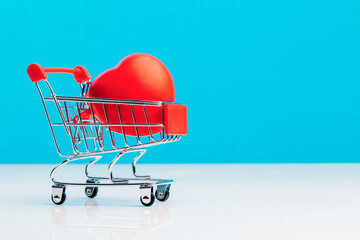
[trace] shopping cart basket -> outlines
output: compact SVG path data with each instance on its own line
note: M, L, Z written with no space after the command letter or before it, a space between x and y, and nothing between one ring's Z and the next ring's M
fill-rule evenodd
M43 68L38 64L30 64L27 73L38 89L58 154L66 159L54 168L51 172L50 177L53 182L51 199L54 203L59 205L65 202L66 196L65 191L67 186L85 186L85 193L90 199L97 195L99 186L138 186L140 190L140 200L143 205L150 206L154 203L155 197L160 201L166 201L169 197L172 179L155 179L148 176L141 176L136 173L136 164L146 151L147 147L173 142L180 140L181 136L186 134L186 106L155 101L145 101L125 100L85 97L91 85L91 78L86 68L78 66L73 69L63 68ZM71 73L81 88L81 97L59 96L55 94L45 73ZM55 180L54 176L57 170L66 164L74 161L88 159L88 162L85 167L86 182L64 182ZM117 178L113 176L113 167L125 153L138 152L132 163L133 178ZM120 123L100 123L95 117L93 109L94 104L102 104L107 120L106 109L110 106L116 106ZM102 158L104 153L118 153L108 166L108 177L93 176L89 174L91 166ZM147 107L157 107L162 109L162 123L148 123ZM57 138L58 134L54 127L62 127L65 131L66 135L70 138L71 150L64 151L61 146L64 139ZM121 108L121 106L127 105L131 111L133 123L122 123L121 118ZM136 115L133 110L135 107L143 110L146 122L141 124L136 122ZM149 136L144 137L138 134L138 128L148 128ZM136 136L129 136L124 129L130 127L135 128ZM122 127L122 134L112 131L110 127ZM152 134L153 127L161 127L161 131L156 134ZM90 112L86 118L81 117L84 111ZM49 103L55 110L53 114L49 109ZM44 87L48 90L47 97L45 94ZM54 114L58 115L55 121ZM44 82L43 86L40 82Z

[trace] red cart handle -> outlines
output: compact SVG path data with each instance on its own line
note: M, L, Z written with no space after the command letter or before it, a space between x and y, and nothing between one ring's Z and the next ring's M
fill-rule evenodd
M38 81L47 79L47 74L45 73L72 73L77 83L82 83L87 81L91 79L91 77L86 68L82 66L77 66L73 69L67 68L43 68L38 64L30 64L27 69L27 73L29 76L32 82L38 82Z

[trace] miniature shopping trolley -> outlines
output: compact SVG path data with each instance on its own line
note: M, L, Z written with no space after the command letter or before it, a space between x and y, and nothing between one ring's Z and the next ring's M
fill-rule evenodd
M84 186L86 197L93 198L97 195L99 186L136 186L140 188L140 200L143 205L150 206L154 203L155 197L160 201L166 201L169 197L172 179L155 179L148 176L141 176L136 173L136 164L146 151L147 147L173 142L180 140L181 136L186 134L186 106L156 101L143 101L94 98L87 97L87 93L91 85L90 75L84 67L78 66L73 69L61 68L43 68L37 64L30 64L27 73L38 89L58 154L66 159L54 168L51 172L50 177L53 182L51 199L54 203L59 205L65 202L66 196L65 191L67 186ZM47 78L47 73L71 73L81 88L81 97L60 96L56 95ZM88 160L85 168L86 182L64 182L55 180L54 176L57 170L68 163L84 159ZM132 162L132 170L133 178L120 178L114 177L113 170L114 166L124 154L132 152L138 153ZM96 176L90 175L90 168L106 153L117 153L116 157L108 164L108 176ZM105 123L97 121L93 109L95 104L103 106L106 117L108 120L106 109L110 106L116 106L119 122L113 124L110 120ZM148 120L147 108L160 108L162 112L162 123L153 123ZM127 106L131 111L133 123L123 123L121 119L123 106ZM58 128L63 128L62 134L69 138L71 147L64 151L62 146L64 138L58 138ZM133 108L142 109L146 122L138 123ZM148 136L139 136L138 128L148 128ZM135 128L137 134L127 136L125 128ZM123 129L121 134L112 130L112 127L119 127ZM161 132L151 133L154 127L160 128ZM85 119L82 115L86 110L90 113ZM50 111L50 104L54 110Z

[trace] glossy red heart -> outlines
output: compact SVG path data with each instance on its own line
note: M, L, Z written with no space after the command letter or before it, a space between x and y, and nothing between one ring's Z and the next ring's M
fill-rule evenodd
M125 57L115 68L107 70L98 76L92 83L88 93L89 97L117 99L158 101L169 102L174 102L175 92L173 80L169 71L162 62L153 56L143 53L137 53ZM133 106L135 123L132 115L130 106L126 105L118 105L121 113L121 122L125 124L147 124L146 117L142 106ZM161 107L145 107L149 123L162 123L163 119L163 112ZM109 123L120 123L117 106L112 104L106 104L105 107ZM93 104L93 108L96 119L101 123L107 123L103 104ZM137 135L135 127L124 127L125 135L135 136ZM138 127L137 130L140 136L146 136L150 134L148 127ZM151 127L151 133L154 134L161 131L162 127ZM123 132L121 127L111 127L111 130L119 133Z

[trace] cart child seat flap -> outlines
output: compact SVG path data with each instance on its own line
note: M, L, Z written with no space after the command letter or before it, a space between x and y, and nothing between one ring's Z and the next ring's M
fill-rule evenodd
M185 105L175 104L165 104L164 109L164 119L165 131L167 135L186 135L187 133L187 110Z

